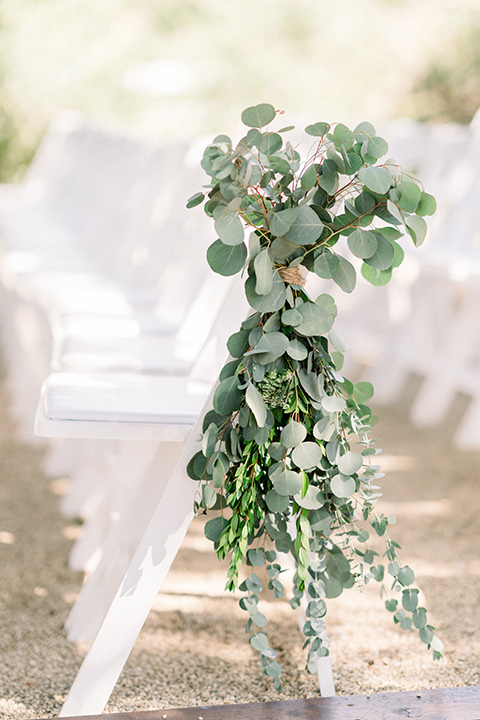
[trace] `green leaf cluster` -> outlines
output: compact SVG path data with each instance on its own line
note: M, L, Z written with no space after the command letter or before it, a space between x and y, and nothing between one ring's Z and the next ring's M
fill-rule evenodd
M245 293L252 312L227 342L230 358L222 370L213 398L213 407L204 418L202 449L190 460L186 472L200 484L195 508L219 513L205 524L205 535L213 543L219 559L229 558L226 589L244 592L239 606L248 613L247 630L252 648L259 653L264 671L279 689L281 668L264 630L268 619L257 607L265 581L275 597L284 597L279 555L291 553L295 560L292 606L297 606L304 595L308 598L304 634L308 669L314 672L317 660L329 653L325 643L325 598L333 598L360 582L379 581L382 591L399 595L400 602L390 597L385 604L401 629L415 629L437 658L442 647L419 604L412 570L397 560L398 544L389 538L388 527L394 521L376 513L381 471L373 462L378 451L370 437L372 384L362 381L354 383L340 376L343 346L333 327L337 312L334 300L328 293L313 299L305 292L303 277L308 271L335 282L345 293L353 292L357 280L355 265L361 260L362 275L375 285L384 285L404 258L399 241L406 233L418 247L425 237L425 216L434 212L435 202L418 181L404 173L392 160L380 161L389 147L368 122L351 129L342 124L314 123L305 130L314 143L306 162L281 134L270 129L277 111L266 103L245 110L241 118L249 131L235 146L225 134L217 137L206 149L201 164L211 180L207 192L194 195L188 202L189 208L203 203L205 212L212 218L218 237L206 254L212 270L226 276L245 271ZM385 564L378 562L378 553L368 547L369 534L361 520L386 541ZM342 235L354 262L337 249ZM240 569L251 568L248 577L240 583Z

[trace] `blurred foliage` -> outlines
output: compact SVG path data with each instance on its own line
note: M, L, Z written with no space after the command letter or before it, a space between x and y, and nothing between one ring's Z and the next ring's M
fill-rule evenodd
M455 36L436 54L428 68L420 74L415 83L405 105L409 113L422 120L435 121L454 121L462 123L469 123L480 106L480 18L477 13L476 18L461 28Z
M439 10L437 0L343 0L337 4L319 0L183 0L100 0L0 0L0 180L18 178L51 119L64 108L76 108L101 124L156 140L215 133L226 127L235 128L241 107L265 101L300 117L325 117L354 124L368 117L378 122L394 115L402 98L437 47L445 47L460 23L471 0L460 0Z

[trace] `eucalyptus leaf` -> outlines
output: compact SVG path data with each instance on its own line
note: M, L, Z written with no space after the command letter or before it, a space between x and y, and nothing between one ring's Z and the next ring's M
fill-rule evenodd
M260 152L264 153L266 155L271 155L275 153L282 148L283 141L281 137L278 133L265 133L259 147Z
M262 103L255 106L249 107L242 112L241 119L246 126L254 128L260 128L266 126L275 118L276 114L275 108L271 105L267 103Z
M302 315L303 321L295 327L295 331L300 335L309 337L314 336L324 335L333 327L334 317L326 308L311 302L306 302L296 309Z
M238 409L243 398L243 392L238 388L239 382L237 376L232 376L220 382L214 393L213 400L213 406L215 411L221 415L229 415L234 411Z
M379 270L385 270L389 269L393 262L395 252L393 244L382 235L379 233L375 233L377 244L376 252L370 257L363 259L365 263Z
M272 481L274 488L278 494L286 496L295 495L300 491L302 483L301 478L299 473L291 470L282 470Z
M397 187L400 193L400 196L398 200L398 205L400 209L407 213L414 213L416 210L420 201L422 194L420 187L416 183L410 182L402 182Z
M346 293L350 293L354 290L356 283L356 272L354 267L348 260L337 254L338 263L338 267L331 279Z
M309 125L305 128L305 132L309 135L316 137L321 137L329 130L330 126L328 123L322 122L318 122Z
M435 213L437 208L437 204L435 198L431 195L423 191L418 205L415 211L417 215L424 216L429 216Z
M297 217L297 210L293 207L288 209L284 209L272 214L270 218L270 232L276 237L282 236L286 234L296 219Z
M298 310L294 308L295 309L286 310L282 313L281 320L284 325L289 325L294 327L302 323L304 319L302 314Z
M271 512L279 512L283 513L288 509L289 505L289 497L286 495L280 495L276 490L270 489L267 493L265 497L266 502L268 507Z
M207 249L207 261L213 271L224 276L231 276L239 272L244 266L247 256L247 249L244 243L238 245L228 246L218 239Z
M354 479L350 477L341 474L337 474L331 478L330 485L331 491L339 498L346 498L352 496L356 489L356 484Z
M286 236L289 240L297 245L304 246L312 244L319 238L322 233L324 225L316 213L307 205L300 205L296 208L297 216L287 232Z
M316 467L322 457L322 451L320 447L316 442L310 441L302 442L295 447L292 453L292 459L293 463L302 469L307 470Z
M297 339L292 339L289 343L286 350L287 354L293 359L299 361L305 360L308 354L307 348L303 344L302 342Z
M377 240L374 233L358 228L348 236L347 243L352 254L359 258L364 259L370 258L377 252Z
M362 168L358 173L358 177L365 185L371 191L382 195L388 192L393 183L393 179L392 175L388 169L381 167L368 166L370 167Z
M246 390L245 399L253 414L259 427L263 427L265 423L267 414L267 408L262 396L258 390L253 384L249 384Z
M363 464L363 459L361 455L350 451L348 451L338 459L338 467L340 471L343 475L351 475L359 471Z
M313 485L310 485L307 490L306 494L302 497L301 493L297 493L294 497L295 500L299 506L305 509L311 510L315 510L321 508L325 503L325 498L323 494L319 489L319 488Z
M323 408L329 412L341 412L345 409L346 405L344 398L333 395L331 396L325 396L322 400L322 404Z
M245 291L248 302L252 308L261 312L273 312L282 308L285 302L286 296L286 290L285 285L275 270L273 276L272 290L266 295L258 294L255 289L257 280L254 276L250 276L245 283Z
M418 247L423 244L426 234L427 230L427 226L425 221L423 217L415 216L410 216L405 219L405 223L408 232L412 238L416 247Z
M220 516L212 519L207 522L204 527L204 533L206 538L212 542L218 542L222 533L227 526L228 522L224 517Z
M273 288L273 266L268 249L264 249L257 254L254 260L255 277L256 277L255 291L257 295L269 295Z
M247 354L255 355L258 362L262 362L264 364L273 362L284 354L289 344L289 341L287 336L280 332L271 332L263 334L263 335L253 349Z
M302 423L292 420L282 429L280 437L282 446L286 448L293 448L303 442L307 435L307 429Z
M333 279L339 270L340 268L340 260L334 253L327 249L326 249L314 259L313 270L320 278L327 279Z

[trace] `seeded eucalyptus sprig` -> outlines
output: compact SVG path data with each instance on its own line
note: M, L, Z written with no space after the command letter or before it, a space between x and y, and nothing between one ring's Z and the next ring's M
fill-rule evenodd
M253 312L228 340L229 362L222 368L211 411L204 417L202 450L191 459L187 473L200 484L196 508L221 510L221 514L206 522L205 535L213 542L219 559L229 557L226 589L243 591L240 607L248 613L247 629L252 647L259 652L264 671L279 689L281 667L263 629L268 621L258 607L260 593L266 586L276 598L284 597L281 556L291 552L295 561L292 607L304 600L306 619L303 629L309 670L315 672L317 659L328 654L325 637L326 598L334 598L357 583L376 580L387 595L386 606L402 629L415 628L438 660L443 647L420 604L412 569L402 565L396 553L400 546L388 536L388 527L394 520L376 512L381 471L373 461L379 452L370 436L372 416L368 403L374 391L370 382L353 383L339 374L343 363L342 347L332 329L337 310L332 296L324 293L312 300L303 288L308 271L335 282L345 293L354 291L359 260L363 277L374 285L385 285L405 256L399 241L405 234L419 247L427 234L424 216L434 213L437 204L417 180L403 171L393 160L380 161L389 148L370 123L361 123L352 131L342 124L315 123L304 129L312 144L305 161L284 135L294 128L269 129L278 112L267 103L244 110L241 121L250 129L235 147L228 136L220 135L206 148L201 165L212 180L206 193L199 192L188 201L188 208L204 203L205 212L213 219L218 238L207 251L208 262L213 271L228 277L246 269L245 294ZM369 528L385 540L384 561L369 545ZM245 564L251 572L240 584L239 573ZM251 230L246 244L245 229Z

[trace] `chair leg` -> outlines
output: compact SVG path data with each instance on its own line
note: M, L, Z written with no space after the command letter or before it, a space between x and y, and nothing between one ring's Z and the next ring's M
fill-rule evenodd
M180 546L193 517L193 503L198 485L185 474L185 466L190 457L201 444L190 440L168 482L164 493L156 509L96 637L84 660L60 713L61 717L80 715L100 714L106 704Z
M79 596L65 624L70 641L92 642L99 629L137 547L156 507L160 501L169 477L173 471L183 448L183 443L159 443L157 447L157 451L143 479L131 496L117 521L112 523L101 547L102 556L98 565L86 579L83 585ZM139 446L145 453L144 442ZM138 446L134 455L138 456Z

